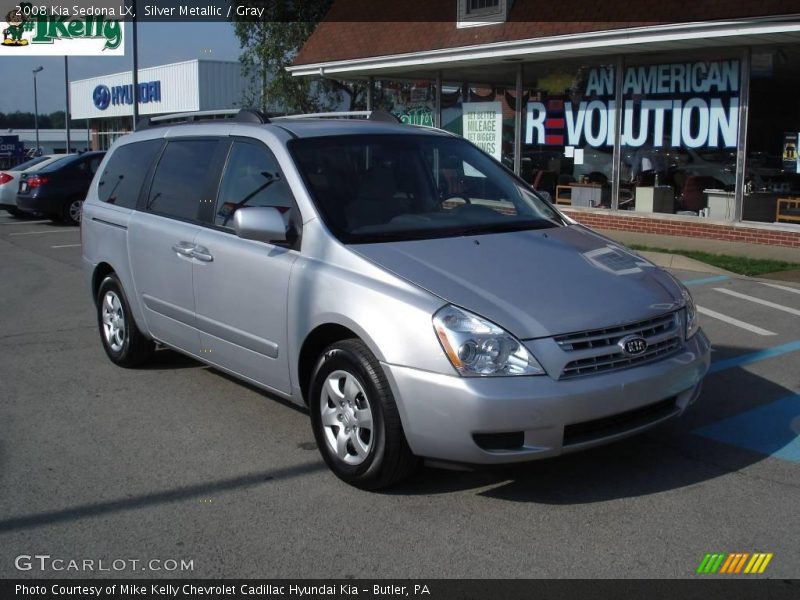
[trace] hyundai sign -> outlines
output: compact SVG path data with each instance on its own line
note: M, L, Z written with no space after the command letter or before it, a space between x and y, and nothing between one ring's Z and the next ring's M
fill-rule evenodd
M92 95L92 100L95 107L100 110L105 110L111 105L132 105L134 96L132 84L124 85L119 85L110 87L99 83L94 89ZM139 104L161 102L161 80L138 83L138 100Z
M21 156L24 152L24 143L19 141L19 135L5 135L0 137L0 157Z

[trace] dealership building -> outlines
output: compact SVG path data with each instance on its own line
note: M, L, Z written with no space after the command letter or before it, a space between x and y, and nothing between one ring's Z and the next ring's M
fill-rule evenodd
M140 116L152 116L170 113L239 108L246 88L246 81L241 72L241 65L237 62L196 59L138 70L138 103ZM92 149L107 149L116 138L133 130L133 108L134 94L131 71L127 71L70 82L71 119L87 119Z
M521 175L578 221L603 228L800 247L800 17L797 2L781 0L681 1L667 0L639 9L622 0L590 4L569 0L547 3L519 0L410 0L399 6L382 5L378 11L369 0L337 0L288 69L295 76L358 80L368 84L368 108L390 110L405 122L438 126L468 138Z

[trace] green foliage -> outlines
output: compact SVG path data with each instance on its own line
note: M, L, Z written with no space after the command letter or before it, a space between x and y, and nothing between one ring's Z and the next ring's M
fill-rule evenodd
M365 106L366 86L358 83L345 83L322 78L294 77L284 69L290 65L330 7L332 0L274 0L270 1L250 1L239 3L244 6L257 7L264 10L261 21L238 20L232 24L242 47L240 58L244 75L250 80L250 86L243 99L243 105L257 107L264 111L294 112L314 112L334 108L346 100L351 111Z
M12 113L4 113L0 112L0 130L4 132L10 129L32 129L36 126L33 112L23 112L17 111ZM38 114L38 125L40 129L63 129L65 126L65 111L57 111L49 114ZM84 120L77 121L71 119L70 128L85 128L86 124Z
M722 255L693 250L657 248L639 245L629 245L631 249L636 250L668 253L682 255L731 272L748 276L753 276L782 271L800 269L800 264L784 261L768 259L758 259L740 256Z

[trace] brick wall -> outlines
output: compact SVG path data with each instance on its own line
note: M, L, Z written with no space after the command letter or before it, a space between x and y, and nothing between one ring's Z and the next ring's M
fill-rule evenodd
M756 228L740 224L725 224L707 223L700 220L674 219L640 216L631 216L610 212L594 212L566 209L562 210L577 221L589 227L653 234L692 237L743 243L749 243L800 248L800 227L795 231Z

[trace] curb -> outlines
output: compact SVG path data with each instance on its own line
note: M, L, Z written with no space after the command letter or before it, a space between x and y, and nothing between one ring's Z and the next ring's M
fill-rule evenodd
M638 254L660 267L715 274L726 275L733 277L742 277L741 275L719 268L685 256L681 255L667 253L644 251L634 251Z

